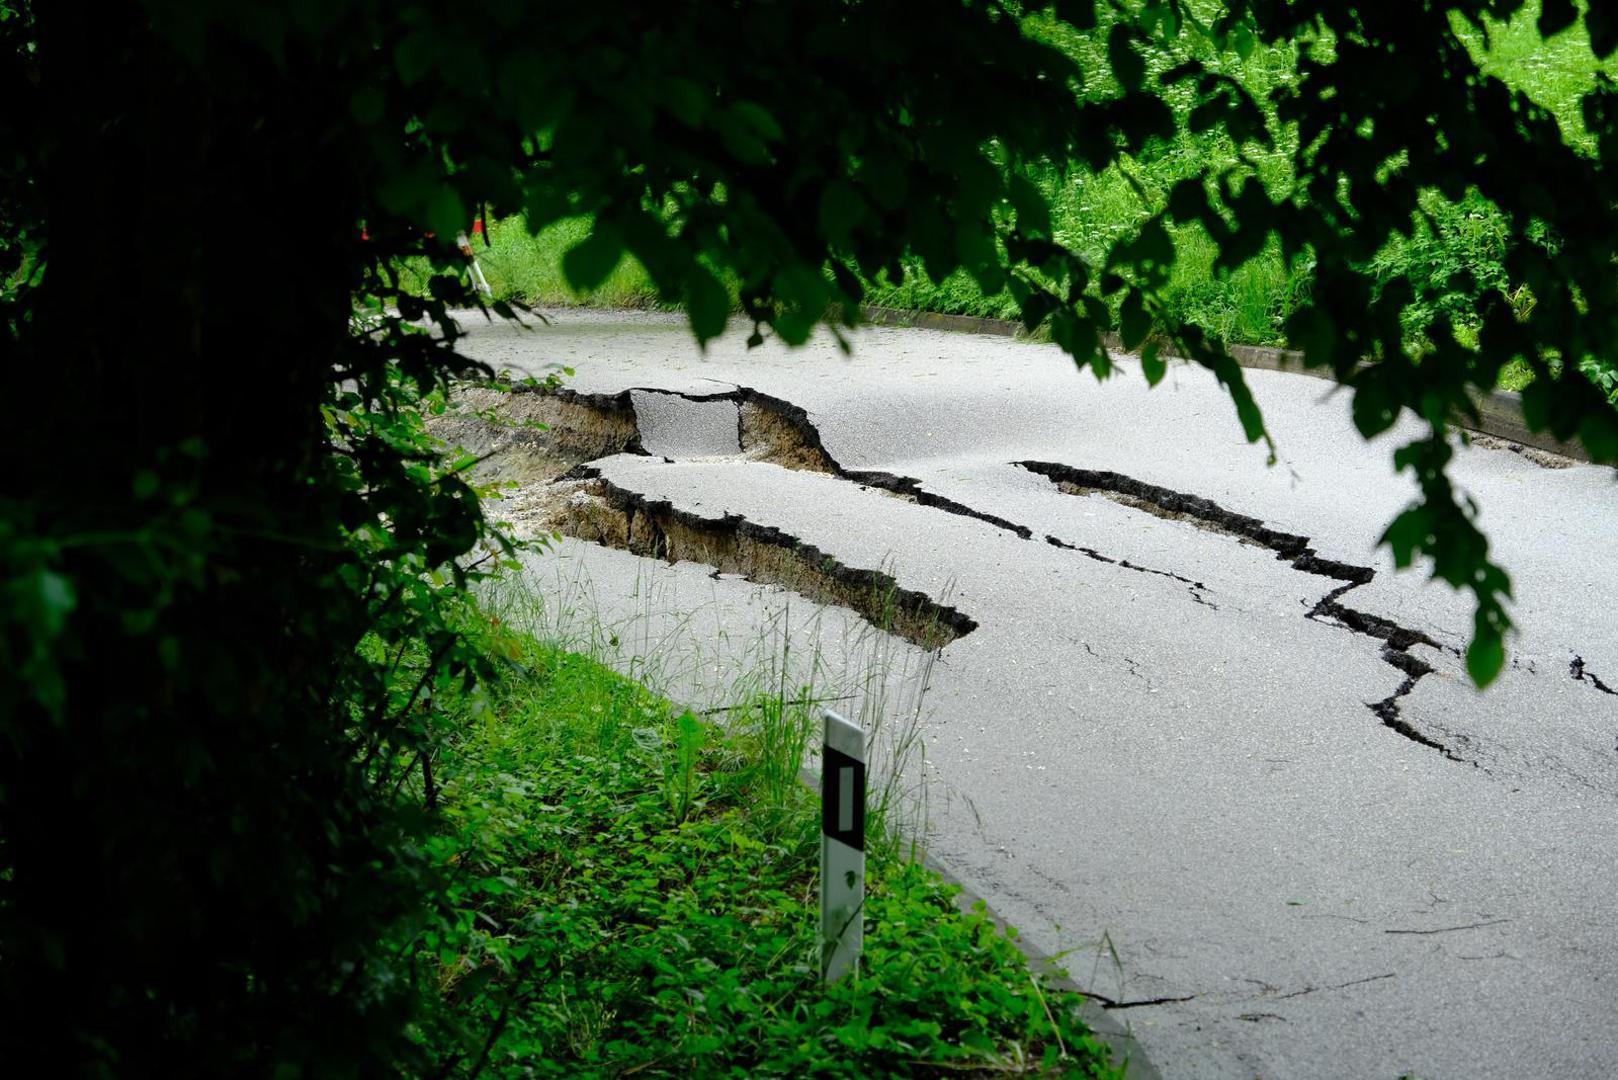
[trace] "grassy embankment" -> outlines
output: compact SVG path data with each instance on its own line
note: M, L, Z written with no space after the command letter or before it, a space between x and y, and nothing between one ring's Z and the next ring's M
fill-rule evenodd
M865 960L859 975L826 989L818 980L816 886L819 802L799 780L799 765L817 727L810 692L767 677L721 723L697 717L565 644L517 632L485 612L502 608L487 601L466 616L481 646L509 672L498 684L433 702L455 735L433 765L440 829L423 855L449 872L436 911L403 946L413 950L427 1017L416 1037L433 1063L456 1060L448 1075L545 1076L644 1075L869 1077L951 1072L1092 1077L1115 1074L1075 1013L1079 1000L1032 974L1020 953L985 915L958 911L952 888L908 858L879 812L870 821Z
M1285 345L1284 322L1311 286L1308 262L1288 266L1274 246L1229 274L1213 271L1217 250L1198 227L1176 229L1177 258L1168 292L1168 307L1175 316L1233 344ZM1060 238L1099 263L1116 240L1131 233L1160 204L1174 184L1210 163L1235 162L1237 152L1224 135L1182 135L1170 144L1097 175L1050 176L1044 183ZM1476 324L1477 289L1459 293L1444 286L1458 270L1469 270L1480 290L1501 290L1522 306L1532 301L1502 273L1507 232L1497 210L1477 196L1452 204L1434 196L1424 206L1433 223L1420 222L1411 239L1389 246L1372 265L1384 280L1403 277L1432 285L1463 334ZM605 306L654 307L657 294L639 267L626 258L603 287L586 298L572 293L559 270L562 253L589 234L587 219L564 220L530 236L518 217L494 224L491 249L480 249L479 260L499 297L552 305L585 302ZM1599 65L1590 53L1581 24L1544 43L1536 32L1537 4L1529 4L1511 23L1498 25L1488 44L1472 36L1485 69L1553 111L1573 144L1587 141L1578 109L1579 97L1593 86L1599 71L1618 75L1618 60ZM1005 318L1015 317L1015 307L1008 295L985 296L964 273L935 284L918 271L898 285L874 282L870 303L908 309ZM1296 78L1294 46L1259 47L1244 59L1186 37L1186 52L1235 77L1260 97ZM1079 60L1095 93L1110 93L1111 81L1101 35L1085 36L1055 28L1044 32ZM1295 137L1272 119L1274 151L1249 150L1270 190L1283 193L1290 179L1288 160ZM1501 378L1504 388L1520 388L1527 371L1508 368ZM1171 102L1184 112L1189 102Z

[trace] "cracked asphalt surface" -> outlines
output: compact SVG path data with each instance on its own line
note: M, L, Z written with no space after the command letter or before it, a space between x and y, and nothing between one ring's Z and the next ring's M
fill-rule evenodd
M735 329L701 355L679 317L565 312L530 330L466 319L465 353L522 375L568 364L579 396L630 394L643 453L612 454L588 465L595 482L640 510L785 537L956 610L971 624L928 664L916 644L894 642L905 672L925 672L929 849L1126 1022L1165 1077L1604 1077L1618 1074L1618 642L1611 530L1618 504L1611 469L1544 467L1506 449L1465 448L1453 470L1516 585L1511 666L1484 695L1470 688L1459 653L1471 629L1469 602L1416 570L1398 574L1375 540L1415 489L1390 463L1407 425L1366 445L1351 426L1348 397L1311 378L1256 370L1246 373L1278 444L1279 465L1242 440L1231 404L1206 373L1182 366L1151 392L1127 362L1123 376L1099 385L1049 346L928 331L871 329L855 333L850 357L824 337L799 350L745 349ZM713 670L800 598L689 562L677 565L569 539L532 574L537 590L590 579L592 598L641 626L612 644L631 660L672 641ZM746 446L749 410L764 410L806 443L793 469L761 459ZM834 607L809 632L847 645L860 618Z

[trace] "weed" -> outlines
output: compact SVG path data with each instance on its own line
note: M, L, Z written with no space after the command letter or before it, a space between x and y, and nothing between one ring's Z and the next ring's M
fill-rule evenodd
M952 890L920 867L877 848L868 866L866 954L859 976L824 988L815 969L814 867L819 825L811 792L784 772L807 742L808 690L772 671L773 699L761 692L744 706L745 722L706 721L586 657L513 630L508 619L486 615L485 646L504 660L508 676L481 696L438 700L463 733L439 766L441 828L422 856L446 872L439 910L399 947L413 958L427 1007L415 1038L443 1075L556 1076L630 1074L893 1076L927 1067L1086 1076L1112 1075L1104 1052L1076 1018L1077 998L1031 977L1022 957L983 913L963 917L952 905Z

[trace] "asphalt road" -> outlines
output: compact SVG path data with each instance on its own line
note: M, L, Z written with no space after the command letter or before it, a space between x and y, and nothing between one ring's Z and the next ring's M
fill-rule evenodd
M677 566L572 540L534 565L529 584L632 667L718 701L759 665L760 634L793 639L798 664L817 652L825 685L852 685L875 656L890 713L918 709L927 754L927 846L1044 951L1061 954L1079 983L1109 1001L1166 1077L1618 1077L1618 639L1612 533L1618 498L1611 469L1544 467L1506 449L1464 448L1453 470L1516 584L1511 666L1484 695L1470 688L1460 658L1472 617L1467 600L1415 570L1397 574L1376 538L1415 490L1390 464L1407 426L1366 445L1351 428L1348 397L1301 375L1247 373L1279 448L1279 464L1243 441L1229 401L1200 370L1177 367L1155 391L1132 371L1100 385L1049 346L929 331L863 330L847 357L829 340L746 351L736 330L700 354L678 318L560 312L543 328L468 325L467 353L520 374L568 364L578 392L631 395L646 454L616 454L593 464L611 489L716 522L746 519L953 607L976 625L936 654L871 630L858 616L691 563ZM738 386L796 405L842 474L788 469L749 456L739 442ZM912 479L922 501L900 499L848 473Z

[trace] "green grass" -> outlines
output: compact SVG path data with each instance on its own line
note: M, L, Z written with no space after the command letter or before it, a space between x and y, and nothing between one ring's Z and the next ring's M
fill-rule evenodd
M616 308L647 308L660 306L658 292L641 266L627 255L600 288L582 295L568 285L561 271L562 255L589 235L591 221L587 218L563 219L531 234L520 214L491 223L486 240L475 237L475 255L496 299L543 306L589 305ZM403 259L400 268L405 281L421 288L432 271L426 258Z
M1531 0L1520 14L1509 22L1489 21L1488 42L1462 23L1457 26L1480 59L1482 70L1520 91L1555 115L1570 143L1587 146L1589 141L1582 119L1580 99L1596 86L1598 74L1618 75L1618 56L1599 62L1592 53L1582 20L1547 41L1540 38L1535 25L1539 12L1538 0Z
M1311 289L1308 261L1288 266L1275 244L1233 271L1215 272L1216 249L1199 227L1176 228L1177 258L1164 300L1169 319L1199 327L1227 343L1285 346L1284 323ZM1100 265L1117 239L1128 236L1160 206L1174 184L1209 165L1236 162L1236 149L1225 135L1214 133L1198 136L1186 134L1140 158L1131 158L1100 174L1048 175L1041 185L1051 202L1057 236ZM1403 276L1415 283L1422 305L1408 314L1414 327L1432 307L1444 309L1463 336L1477 324L1476 310L1483 290L1515 291L1503 275L1505 228L1495 208L1474 197L1452 204L1433 195L1423 205L1433 224L1419 223L1412 238L1389 245L1371 267L1384 281ZM1538 4L1531 1L1509 23L1491 23L1488 38L1457 24L1488 72L1554 112L1571 144L1588 143L1579 114L1580 97L1594 86L1598 73L1618 74L1618 60L1596 62L1581 22L1546 43L1537 34ZM492 250L479 250L479 258L498 297L545 305L584 303L634 307L656 306L659 298L643 270L627 257L601 289L585 297L570 290L559 271L562 254L588 233L587 219L565 220L531 237L518 217L495 224ZM900 282L874 281L867 302L896 308L1013 319L1019 313L1008 294L986 296L964 272L935 284L916 266ZM1243 59L1186 36L1184 52L1238 79L1260 99L1296 78L1294 45L1262 46ZM1082 34L1048 21L1032 29L1075 57L1089 77L1088 92L1112 91L1102 34ZM1274 150L1248 149L1259 175L1276 191L1286 190L1293 134L1273 122ZM1526 364L1509 366L1501 376L1502 387L1519 390L1529 377ZM1467 270L1477 284L1456 288L1455 273ZM1178 57L1158 57L1152 66L1164 69ZM1207 16L1215 3L1197 4Z
M702 721L592 659L511 630L484 615L479 639L510 673L499 684L434 705L455 720L460 735L435 766L440 828L422 856L446 872L439 910L400 948L411 949L428 1016L414 1034L427 1063L452 1075L539 1076L645 1075L874 1077L936 1070L1020 1070L1052 1076L1114 1075L1074 1012L1080 1001L1032 976L1021 954L983 913L962 915L948 886L883 843L871 846L865 957L858 975L827 989L818 982L815 879L819 822L814 796L795 778L809 713L766 695L724 727ZM791 728L761 739L759 725Z

